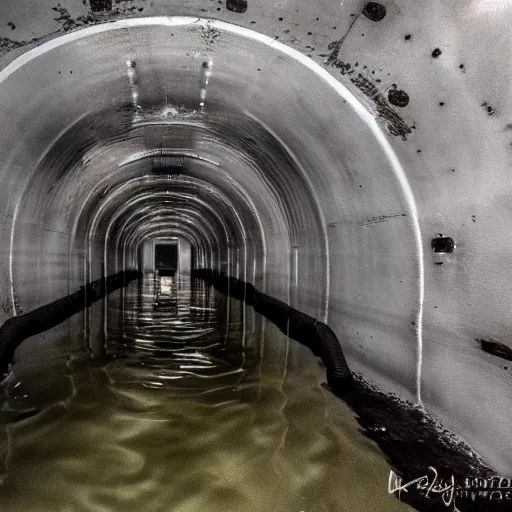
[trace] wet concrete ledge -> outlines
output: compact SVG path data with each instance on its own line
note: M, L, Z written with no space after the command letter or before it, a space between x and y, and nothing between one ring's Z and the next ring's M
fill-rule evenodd
M353 410L364 434L375 442L387 458L390 468L388 491L418 511L512 511L512 479L501 480L468 445L446 429L423 410L393 394L387 394L366 382L362 375L350 372L344 356L342 360L341 380L335 381L333 387L329 381L330 360L325 358L325 345L337 345L342 355L340 344L333 332L324 324L255 289L253 285L210 269L196 269L192 274L193 278L201 279L222 293L246 303L275 324L285 334L308 347L326 365L327 381L324 387L346 402ZM411 483L403 490L393 490Z

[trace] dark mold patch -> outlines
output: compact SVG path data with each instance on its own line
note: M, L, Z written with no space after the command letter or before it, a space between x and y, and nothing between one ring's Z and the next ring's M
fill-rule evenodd
M226 0L226 7L229 11L237 13L245 13L247 10L248 6L248 2L245 0Z
M379 22L385 17L386 13L386 8L382 4L375 2L368 2L365 6L362 12L365 17L374 22Z
M391 104L400 107L404 107L408 105L409 101L409 97L407 93L403 90L397 89L396 85L393 85L391 89L388 92L388 99Z
M359 16L355 16L349 27L344 35L340 40L332 42L328 45L328 49L332 51L326 63L331 66L338 67L337 63L340 62L338 58L340 50L346 38L357 20Z
M143 7L138 7L130 4L133 0L115 0L116 5L110 0L102 0L103 4L108 3L112 6L111 9L98 10L94 12L91 4L91 11L86 14L77 16L76 18L72 17L67 8L58 3L56 7L52 7L52 10L59 14L58 18L54 18L61 26L60 31L66 32L86 26L100 23L110 21L119 17L128 15L130 13L136 14L143 11ZM34 38L30 40L15 41L8 38L0 38L0 55L39 41L47 39L49 35ZM99 0L89 0L89 4L95 3L99 3ZM82 0L82 4L87 5L86 0Z
M388 221L390 219L398 217L404 217L407 215L403 213L399 214L396 214L379 216L370 218L366 221L360 223L359 225L362 226L366 226L372 224L384 222Z
M143 11L145 8L134 5L130 5L131 1L125 0L116 0L117 6L113 7L113 0L89 0L91 12L73 18L66 7L62 7L60 3L55 7L51 8L60 15L54 19L62 25L61 30L66 32L75 29L92 24L95 24L111 20L119 16L125 16L131 13L136 14Z
M512 349L504 344L491 339L477 339L476 341L480 342L482 350L486 352L506 360L512 361Z
M0 38L0 54L6 53L17 48L20 48L27 45L36 40L35 38L33 41L15 41L8 38Z
M410 40L412 36L410 34L406 34L408 35L405 35L404 39L406 40Z
M110 11L112 8L112 0L90 0L90 7L93 12L104 11Z
M439 48L435 48L432 53L432 57L434 58L438 58L442 53L442 52Z
M71 16L67 8L63 7L59 4L55 7L51 8L60 15L57 19L56 17L55 20L62 25L62 30L66 31L70 30L79 26L76 22Z
M86 15L81 15L74 19L70 14L68 9L58 4L57 7L51 8L60 15L54 20L61 24L61 30L66 32L86 25L98 23L104 20L106 15L111 13L107 11L100 11L97 13L90 13ZM121 12L118 9L117 12Z
M372 100L380 117L387 121L389 131L392 135L401 137L405 141L408 135L412 133L411 129L399 114L390 106L385 98L370 80L359 74L358 76L351 79L352 83L363 93Z
M329 58L326 63L333 65L331 66L338 68L341 72L344 75L348 74L349 75L353 74L355 72L351 64L340 60L336 60L335 62L330 62Z
M22 315L23 313L23 308L22 308L20 299L16 289L14 289L13 296L14 302L14 310L17 316L18 315Z
M445 237L440 234L437 238L433 238L431 242L431 246L433 251L437 253L452 253L455 248L455 244L454 240L450 237Z
M384 96L370 80L366 78L361 74L350 79L353 84L362 92L373 101L378 115L387 121L389 131L392 135L401 137L405 141L408 135L412 133L411 129L398 113L392 108ZM354 67L338 58L341 47L351 28L357 18L356 18L349 28L347 32L341 40L330 43L327 48L332 51L326 61L326 64L332 67L336 67L344 75L354 75L356 63Z
M487 112L488 115L490 116L495 114L495 109L490 105L486 102L484 102L480 105L483 107L484 107Z
M221 34L220 31L214 28L209 24L206 25L208 26L205 26L201 27L203 40L205 41L207 45L212 45Z
M387 121L387 126L390 134L401 137L404 141L411 132L411 128L390 105L385 97L369 79L360 74L350 79L353 84L362 92L373 101L378 115ZM331 52L325 62L328 66L335 67L340 70L343 75L353 75L358 62L354 66L339 59L339 54L342 46L351 29L359 17L354 14L354 19L345 34L340 40L331 42L327 47ZM380 83L380 78L375 81ZM368 68L365 65L363 69Z

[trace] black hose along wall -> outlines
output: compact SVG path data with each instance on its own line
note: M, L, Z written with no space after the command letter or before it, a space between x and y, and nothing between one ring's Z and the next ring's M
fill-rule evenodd
M282 332L310 349L314 355L321 358L326 368L327 382L332 391L340 397L345 397L353 390L354 384L353 378L336 335L327 325L310 316L305 314L274 298L258 291L252 284L211 269L195 269L192 273L192 277L201 279L222 293L253 306L254 310L275 324Z
M27 338L45 331L56 326L80 311L114 291L125 286L135 279L140 279L143 275L137 270L128 270L119 272L107 277L93 281L82 287L76 292L27 313L10 318L0 327L0 376L8 373L8 368L13 359L16 348Z
M308 347L314 354L322 359L326 367L328 386L334 394L345 401L356 414L356 418L366 436L373 440L386 455L391 467L402 477L404 482L425 477L425 467L435 467L439 476L447 482L452 478L462 481L469 475L477 475L483 478L491 478L495 474L479 460L470 458L455 438L439 436L438 426L433 419L407 402L402 401L395 396L387 395L365 381L361 376L350 371L337 337L327 325L299 311L276 299L258 291L252 284L210 269L197 269L192 271L192 277L203 280L221 293L244 302L276 325L280 330L291 338ZM447 510L441 494L424 494L419 487L410 487L407 494L401 494L400 499L418 510ZM472 500L469 490L466 495L460 495L457 499L465 505L464 510L488 510ZM494 503L496 511L509 510L506 503Z

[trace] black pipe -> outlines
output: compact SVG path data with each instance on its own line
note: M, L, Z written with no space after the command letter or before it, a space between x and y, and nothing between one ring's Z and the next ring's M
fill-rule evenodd
M45 331L57 325L114 291L125 286L135 279L140 279L143 275L137 270L128 270L91 282L81 288L76 292L27 313L10 318L0 327L0 376L8 372L8 366L12 361L16 349L25 339Z
M345 358L339 341L334 333L326 324L291 307L282 301L260 292L250 283L238 279L232 276L228 277L221 272L210 269L194 269L191 276L196 279L201 279L222 293L244 302L248 305L252 305L255 311L274 323L281 331L311 350L314 355L321 358L326 368L328 384L332 391L339 396L344 397L352 391L354 386L354 380Z

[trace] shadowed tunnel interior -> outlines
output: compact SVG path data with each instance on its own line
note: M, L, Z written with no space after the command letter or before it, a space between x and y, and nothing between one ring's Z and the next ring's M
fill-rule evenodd
M155 269L162 267L159 295L166 286L166 272L179 291L195 287L203 293L197 304L187 303L187 313L220 311L227 344L232 332L242 333L243 349L262 350L257 338L269 325L251 309L233 298L219 296L190 276L198 269L210 269L251 284L262 293L328 325L341 344L350 369L439 418L476 449L490 467L503 473L512 470L511 454L503 451L494 433L510 436L505 419L488 433L485 426L489 411L484 403L478 412L467 407L472 398L461 392L460 400L435 379L440 363L424 343L425 265L434 253L439 267L458 248L457 241L438 233L422 233L421 215L407 175L382 126L349 89L304 55L270 38L236 25L206 19L170 17L121 20L66 34L27 51L0 71L0 114L6 126L0 133L0 239L0 321L4 321L71 294L93 281L137 268L143 278L115 291L43 334L33 337L16 351L14 370L34 367L53 357L76 361L132 350L149 350L136 324L151 323L141 297L157 293ZM162 314L184 306L162 298L154 307ZM160 246L172 246L175 253L160 251L167 263L154 261ZM164 344L149 347L155 354L166 349ZM390 119L387 131L397 136ZM179 333L195 339L196 332ZM464 377L452 385L463 386ZM194 316L199 323L207 317Z

